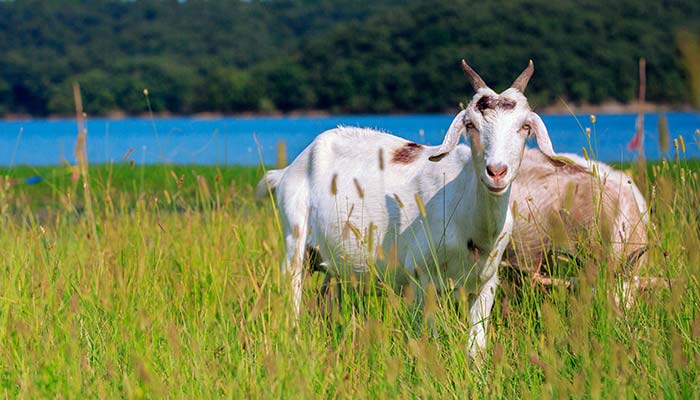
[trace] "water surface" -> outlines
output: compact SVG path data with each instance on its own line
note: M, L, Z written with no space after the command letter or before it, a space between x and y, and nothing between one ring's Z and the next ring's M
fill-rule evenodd
M228 164L256 165L260 163L257 141L264 163L275 165L277 143L282 140L286 141L288 158L291 162L320 132L340 125L369 127L389 132L416 142L433 145L440 144L453 115L349 115L325 117L274 117L201 119L186 117L163 118L91 119L87 120L88 136L88 158L91 163L101 163L133 161L137 163ZM75 161L74 152L77 128L74 120L36 120L0 122L0 165L53 165ZM556 151L581 153L582 147L589 147L585 127L592 128L591 140L599 158L604 161L630 161L636 155L626 147L635 132L635 114L598 115L593 125L588 115L543 115ZM674 151L672 140L680 134L686 139L686 157L700 157L699 136L696 132L700 127L700 113L667 113L671 138L671 157ZM656 159L660 157L657 128L658 114L646 114L645 150L647 158Z

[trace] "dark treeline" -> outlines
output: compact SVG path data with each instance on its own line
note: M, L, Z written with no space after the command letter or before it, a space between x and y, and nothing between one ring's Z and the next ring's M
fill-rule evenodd
M434 112L456 107L470 92L458 64L464 56L496 90L505 88L532 57L537 69L529 91L532 103L541 106L557 102L560 97L575 103L597 103L609 100L627 102L636 98L638 57L646 57L648 66L648 101L687 105L690 99L690 73L679 54L678 32L700 32L700 0L657 1L639 0L593 1L514 0L502 2L445 0L427 1L222 1L94 0L72 1L17 0L0 2L0 114L25 113L34 115L67 114L74 110L71 82L80 82L86 109L92 115L112 112L141 113L147 110L143 89L148 87L152 110L176 113L317 110L336 112Z

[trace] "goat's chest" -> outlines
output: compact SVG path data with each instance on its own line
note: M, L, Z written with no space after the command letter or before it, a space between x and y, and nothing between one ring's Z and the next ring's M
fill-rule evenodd
M427 281L432 283L441 290L449 290L463 288L469 293L475 292L497 272L497 256L494 252L493 246L476 242L471 237L460 243L448 243L441 249L437 249L435 256L438 262L428 263L425 267L425 276L421 277L423 281Z

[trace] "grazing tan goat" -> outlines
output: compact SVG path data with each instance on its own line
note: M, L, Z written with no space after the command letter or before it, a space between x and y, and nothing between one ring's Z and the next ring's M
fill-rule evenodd
M550 284L554 281L541 269L550 254L560 251L576 255L576 246L585 246L587 251L593 251L596 257L607 264L615 274L628 284L634 281L636 286L638 271L646 262L648 213L646 200L629 176L601 162L588 161L574 154L559 154L572 162L555 164L535 149L525 149L519 175L513 185L510 199L514 217L512 243L503 258L519 270L528 274L537 282ZM623 293L628 304L631 293Z

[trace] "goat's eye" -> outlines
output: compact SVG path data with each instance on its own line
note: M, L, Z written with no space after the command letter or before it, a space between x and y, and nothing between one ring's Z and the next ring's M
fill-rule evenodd
M530 124L526 123L521 126L521 130L530 131L531 127Z
M467 130L474 129L475 127L475 125L470 121L466 123L465 126Z

